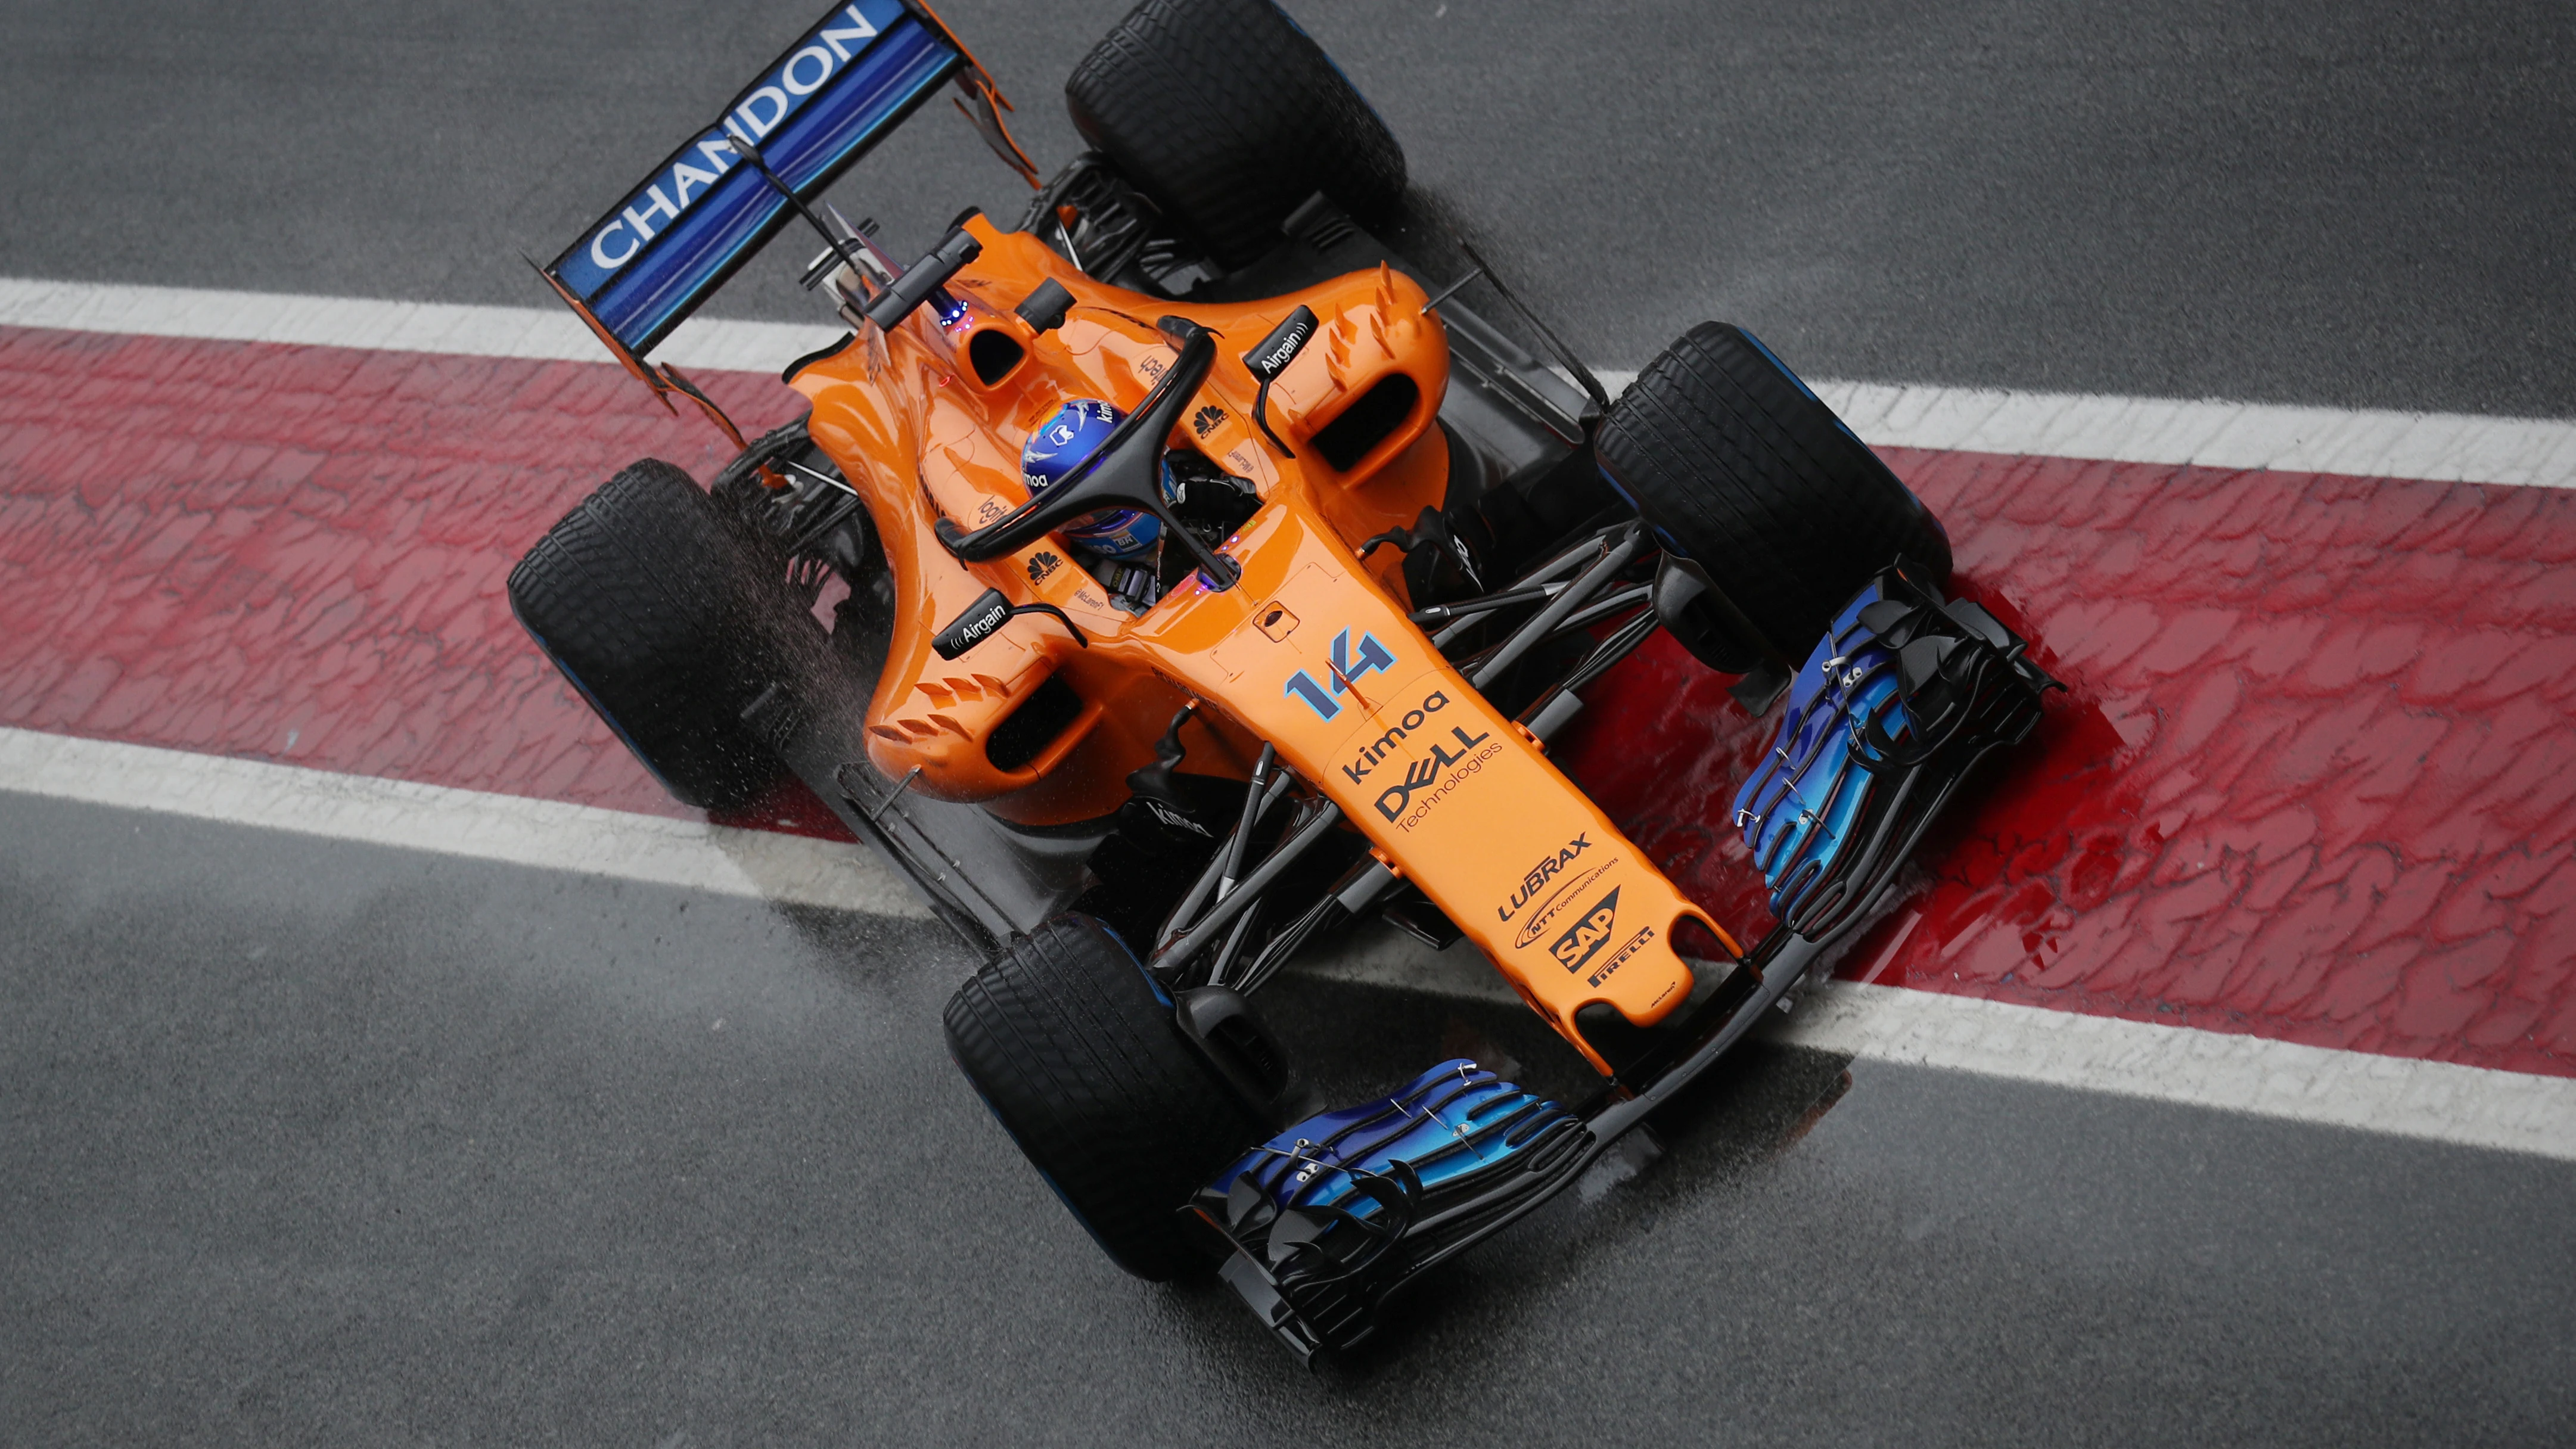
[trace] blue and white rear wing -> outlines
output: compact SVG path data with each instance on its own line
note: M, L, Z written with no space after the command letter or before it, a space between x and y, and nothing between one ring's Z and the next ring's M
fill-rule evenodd
M802 199L812 199L914 111L944 81L957 77L967 97L958 103L998 152L1033 180L1034 170L1009 142L992 107L1008 104L950 31L918 0L838 0L833 9L727 105L714 123L679 147L625 198L540 271L631 369L661 390L664 385L640 361L790 219L790 201L727 143L733 137L756 146L770 171Z

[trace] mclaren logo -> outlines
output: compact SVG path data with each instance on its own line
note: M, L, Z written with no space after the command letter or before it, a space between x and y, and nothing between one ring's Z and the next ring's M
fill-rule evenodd
M1579 918L1550 945L1550 954L1569 972L1579 972L1611 939L1615 929L1620 888L1616 886Z

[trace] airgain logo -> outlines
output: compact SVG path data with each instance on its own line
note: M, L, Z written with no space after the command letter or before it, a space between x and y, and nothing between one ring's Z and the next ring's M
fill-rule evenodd
M1354 652L1351 631L1345 628L1336 635L1330 649L1329 671L1331 675L1330 691L1303 668L1288 678L1283 692L1304 701L1325 721L1333 720L1343 709L1337 697L1352 692L1352 685L1364 676L1389 669L1397 662L1395 656L1372 634L1363 633Z

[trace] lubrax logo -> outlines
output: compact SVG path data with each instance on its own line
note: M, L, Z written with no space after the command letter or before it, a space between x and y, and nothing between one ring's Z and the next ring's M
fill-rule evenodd
M1506 922L1525 905L1535 898L1540 890L1589 846L1587 832L1576 836L1557 852L1542 859L1528 871L1521 885L1512 895L1506 906L1497 908L1498 921Z
M1571 973L1580 971L1611 938L1615 928L1620 887L1614 887L1550 945L1550 954Z

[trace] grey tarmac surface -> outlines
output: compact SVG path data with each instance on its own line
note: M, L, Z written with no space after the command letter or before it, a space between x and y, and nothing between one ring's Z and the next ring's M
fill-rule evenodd
M1745 3L1741 0L1301 0L1293 8L1385 113L1412 161L1422 226L1477 238L1594 363L1634 367L1702 316L1751 325L1799 368L1819 376L2558 417L2576 413L2576 14L2563 0L2434 7L2391 0L2246 6L2227 0ZM516 255L551 256L815 16L814 0L699 6L664 0L573 0L559 4L17 0L0 13L1 270L18 275L536 306L546 300ZM1019 132L1043 166L1078 149L1060 102L1063 76L1125 7L1121 0L950 0L944 9L1020 104ZM1025 195L953 116L925 116L846 179L836 196L913 249L968 202L1013 217ZM786 278L811 250L798 243L758 262L712 312L796 319L814 314Z
M1625 1160L1425 1286L1361 1360L1309 1375L1214 1285L1146 1286L1105 1263L944 1060L936 1011L969 962L933 929L0 794L0 1365L0 1438L15 1444L569 1443L708 1446L786 1443L2548 1443L2576 1428L2575 1167L1859 1062L1786 1051L1756 1054L1660 1121L1661 1157ZM1563 1081L1574 1068L1511 1013L1290 982L1277 989L1289 1031L1348 1091L1460 1049Z

